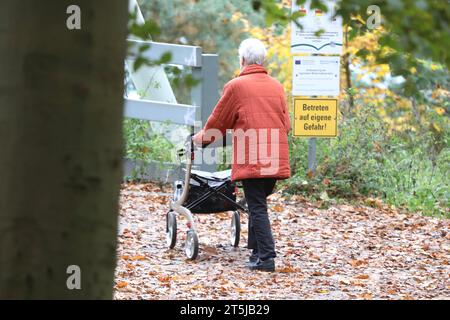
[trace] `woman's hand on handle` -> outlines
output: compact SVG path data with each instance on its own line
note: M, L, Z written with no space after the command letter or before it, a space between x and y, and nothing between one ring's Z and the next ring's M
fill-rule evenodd
M203 143L203 137L204 133L203 129L196 134L192 137L194 145L198 147L202 147Z

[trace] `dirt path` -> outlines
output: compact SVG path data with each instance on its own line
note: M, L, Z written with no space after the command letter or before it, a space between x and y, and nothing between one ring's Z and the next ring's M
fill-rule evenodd
M178 223L178 241L175 249L167 250L165 243L165 215L168 209L169 197L160 195L163 191L152 185L128 185L122 189L115 299L436 299L450 299L450 221L414 215L400 214L392 210L338 205L323 211L298 197L295 201L287 202L276 194L271 197L269 204L278 253L276 273L250 272L244 266L249 253L246 248L247 228L247 218L243 216L241 221L243 228L240 247L233 249L229 244L230 214L196 215L200 245L199 258L194 262L186 261L183 249L186 227L181 219Z

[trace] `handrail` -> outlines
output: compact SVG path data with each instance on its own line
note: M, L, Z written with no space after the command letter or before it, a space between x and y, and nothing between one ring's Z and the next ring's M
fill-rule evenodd
M196 110L200 107L189 105L168 103L159 101L125 98L125 117L144 120L164 122L169 121L172 123L190 126L194 126L196 118Z
M202 48L197 46L192 46L173 44L155 42L138 40L128 39L130 53L136 56L139 55L150 60L157 60L165 53L171 53L171 59L170 63L180 65L192 67L202 67ZM139 53L139 48L144 45L149 45L149 49Z

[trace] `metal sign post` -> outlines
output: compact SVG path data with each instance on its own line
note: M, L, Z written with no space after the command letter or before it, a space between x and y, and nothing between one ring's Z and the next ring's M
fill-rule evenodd
M316 172L316 168L317 164L316 159L316 138L310 138L308 141L308 171L313 173L315 176Z

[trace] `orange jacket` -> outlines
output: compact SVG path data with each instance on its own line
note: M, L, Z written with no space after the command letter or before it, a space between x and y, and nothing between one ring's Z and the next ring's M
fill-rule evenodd
M254 64L245 67L239 76L226 84L221 98L206 123L202 131L197 139L207 142L215 139L219 134L223 136L227 129L233 129L233 143L232 180L239 180L253 178L272 178L285 179L290 177L289 150L287 135L291 127L289 113L287 109L284 91L282 85L276 80L270 77L264 67Z

